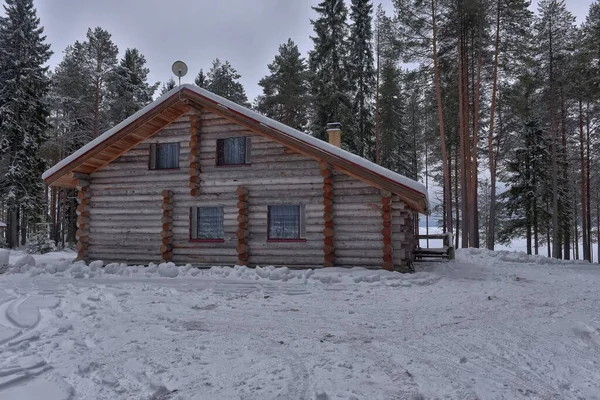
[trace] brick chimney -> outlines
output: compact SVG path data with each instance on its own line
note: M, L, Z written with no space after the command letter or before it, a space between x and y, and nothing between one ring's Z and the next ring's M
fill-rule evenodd
M341 124L338 122L334 122L332 123L328 123L327 126L327 131L329 138L329 143L337 147L341 147Z

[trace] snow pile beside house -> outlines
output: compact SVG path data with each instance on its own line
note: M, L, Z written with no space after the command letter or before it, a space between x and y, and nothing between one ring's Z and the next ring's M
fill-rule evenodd
M486 265L499 265L522 264L557 265L567 266L572 265L590 265L588 262L579 260L561 260L538 255L528 255L524 252L504 251L491 251L486 249L466 248L466 249L456 249L456 261L462 263Z
M320 270L307 269L303 270L292 270L286 267L276 267L272 266L249 268L245 266L225 267L214 266L208 269L195 268L191 265L178 266L173 263L151 264L147 266L132 266L122 263L111 263L106 265L101 261L94 261L88 264L82 261L73 262L69 259L45 261L37 261L30 255L24 255L8 266L6 274L22 274L32 277L43 275L81 279L88 278L134 277L145 278L204 279L250 281L277 281L299 283L343 284L356 283L384 283L389 286L411 286L410 281L417 284L421 284L422 274L407 275L383 270L371 270L363 268L331 268Z

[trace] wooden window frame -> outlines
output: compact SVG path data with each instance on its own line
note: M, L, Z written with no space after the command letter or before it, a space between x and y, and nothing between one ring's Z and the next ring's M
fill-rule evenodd
M164 142L162 143L150 143L149 151L148 164L148 170L155 171L181 170L180 163L180 159L181 147L179 142ZM160 168L157 166L158 162L158 149L160 145L177 145L177 166L168 168ZM155 168L152 167L153 161L153 153L155 153L155 157L154 162ZM157 150L153 150L154 147Z
M236 167L251 166L251 136L233 136L235 137L221 138L217 139L216 142L215 167ZM244 151L244 163L234 164L219 164L219 150L226 140L233 139L238 139L241 138L245 138Z
M267 242L285 242L292 243L296 242L302 243L307 241L306 236L306 213L304 204L273 204L267 206ZM270 235L271 210L271 206L280 206L278 205L292 206L296 206L298 209L298 238L271 238Z
M193 231L193 210L194 208L198 209L204 206L196 206L194 207L190 207L189 214L189 242L196 243L224 243L225 239L224 237L219 239L210 239L194 238ZM220 207L223 211L223 236L225 236L224 222L224 215L225 211L223 206L205 206L208 207ZM198 235L197 228L198 230L197 222L196 223L196 236ZM197 221L197 217L196 220Z

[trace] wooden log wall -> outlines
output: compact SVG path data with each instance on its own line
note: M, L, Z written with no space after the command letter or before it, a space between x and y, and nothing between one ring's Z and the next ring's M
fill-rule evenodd
M162 207L162 232L161 230L162 243L160 248L162 257L161 262L168 262L172 260L173 256L173 246L174 242L173 237L173 211L174 207L173 200L173 192L169 190L163 190L161 194L163 198Z
M132 263L159 262L166 255L177 264L189 263L203 266L244 264L251 265L285 265L290 267L317 268L330 265L381 268L383 263L383 240L380 190L335 170L325 174L319 162L297 153L214 114L204 111L193 111L91 176L91 185L94 195L90 200L89 258ZM267 241L267 215L268 205L299 204L305 208L306 237L296 241ZM219 206L224 210L224 237L222 241L190 241L190 208L202 206ZM216 166L217 139L236 136L251 136L251 165ZM169 170L148 170L150 143L176 142L180 143L180 168ZM403 208L403 203L392 196L393 262L395 266L404 262L402 258L410 253L410 246L394 242L410 232L404 232L407 212ZM172 210L163 210L166 197L161 194L164 189L170 190ZM172 243L164 243L165 225L171 230ZM237 189L242 186L245 208L239 208L241 200ZM238 235L239 229L246 232L242 243ZM240 219L241 209L247 217ZM170 215L164 216L163 211L169 211Z
M238 210L238 227L236 235L238 240L237 248L238 258L238 265L247 265L249 258L249 248L248 241L249 237L248 222L249 221L248 214L248 190L241 186L237 188L238 202L237 206Z
M77 181L77 185L78 193L77 198L78 206L76 211L77 217L77 227L76 238L78 242L77 245L77 260L88 260L89 256L88 247L89 249L90 233L90 202L91 194L89 177L83 177Z
M334 209L333 205L334 201L333 190L333 179L331 166L327 163L322 161L320 162L321 174L323 177L323 198L324 212L323 216L324 224L324 231L323 229L324 241L323 250L324 256L323 267L333 267L335 264L335 250L334 227Z

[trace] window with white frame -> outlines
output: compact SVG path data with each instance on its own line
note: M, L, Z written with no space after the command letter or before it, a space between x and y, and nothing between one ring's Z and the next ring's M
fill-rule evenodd
M217 165L237 165L250 164L251 137L232 137L232 138L220 139L217 140Z
M224 239L224 214L223 207L217 207L212 206L208 207L193 207L190 212L191 238L193 240L220 240Z
M150 149L150 161L149 166L151 170L162 169L174 169L179 168L179 143L175 142L176 143L152 143Z
M268 208L268 240L295 240L304 239L306 230L305 223L305 209L304 205L270 205Z

